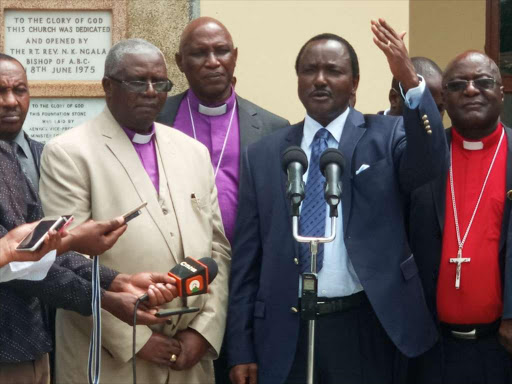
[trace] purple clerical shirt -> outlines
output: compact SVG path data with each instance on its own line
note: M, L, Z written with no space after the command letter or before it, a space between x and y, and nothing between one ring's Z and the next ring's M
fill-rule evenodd
M123 127L122 128L131 141L140 159L142 164L155 188L158 194L159 190L159 174L158 165L155 142L155 127L153 123L152 125L150 133L145 135L137 133L127 128Z
M231 243L233 236L238 200L240 144L239 119L237 109L234 113L229 134L226 141L226 136L236 99L234 89L225 103L227 107L225 113L217 116L207 115L199 112L200 101L190 89L181 102L173 127L198 140L206 146L209 150L214 171L218 168L216 179L216 184L218 191L218 199L224 227L227 238ZM206 107L217 107L220 105L206 105ZM224 147L224 151L219 165L219 160ZM195 136L193 127L192 120L195 128Z

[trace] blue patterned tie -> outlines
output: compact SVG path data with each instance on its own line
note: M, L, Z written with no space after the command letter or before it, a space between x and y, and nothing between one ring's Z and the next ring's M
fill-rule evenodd
M327 141L330 134L325 128L321 128L315 135L312 145L311 157L309 163L309 169L305 191L305 198L303 202L300 217L300 234L306 236L323 237L325 233L326 207L324 196L324 187L325 179L320 170L319 165L319 160L322 153L327 149L328 145ZM310 271L311 263L311 259L309 243L301 243L299 247L299 253L302 273ZM317 256L317 273L321 270L323 263L323 254L324 248L323 244L319 244Z

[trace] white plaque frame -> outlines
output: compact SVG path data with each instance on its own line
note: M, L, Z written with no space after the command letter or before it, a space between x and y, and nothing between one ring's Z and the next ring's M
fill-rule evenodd
M0 0L0 51L4 53L5 45L5 37L4 10L37 10L42 11L47 10L56 11L87 10L92 11L97 10L110 11L112 14L112 44L126 37L127 23L127 0L82 0L78 1L68 0ZM29 84L31 97L38 97L47 98L56 97L61 98L100 97L104 97L104 93L100 81L40 81L30 81Z

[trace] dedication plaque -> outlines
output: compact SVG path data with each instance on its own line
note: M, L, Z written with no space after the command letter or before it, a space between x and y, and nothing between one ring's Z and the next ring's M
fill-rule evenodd
M5 10L4 15L5 41L5 53L15 57L25 66L29 81L33 80L52 81L100 80L103 76L105 58L112 44L112 12L103 10L93 11L35 10Z
M33 98L30 102L30 106L23 128L28 135L35 140L45 143L54 137L64 132L69 129L95 117L104 109L105 105L104 99L96 98Z

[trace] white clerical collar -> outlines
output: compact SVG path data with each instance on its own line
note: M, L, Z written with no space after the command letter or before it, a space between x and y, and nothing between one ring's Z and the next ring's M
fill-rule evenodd
M138 144L146 144L150 142L155 132L154 133L154 129L151 133L144 135L137 133L136 132L132 139L132 142Z
M485 147L484 146L483 142L479 141L467 141L463 140L463 148L467 150L475 151L477 150L481 150Z
M225 104L215 107L208 107L201 104L199 104L198 110L201 114L209 116L219 116L225 114L227 111L227 104Z

